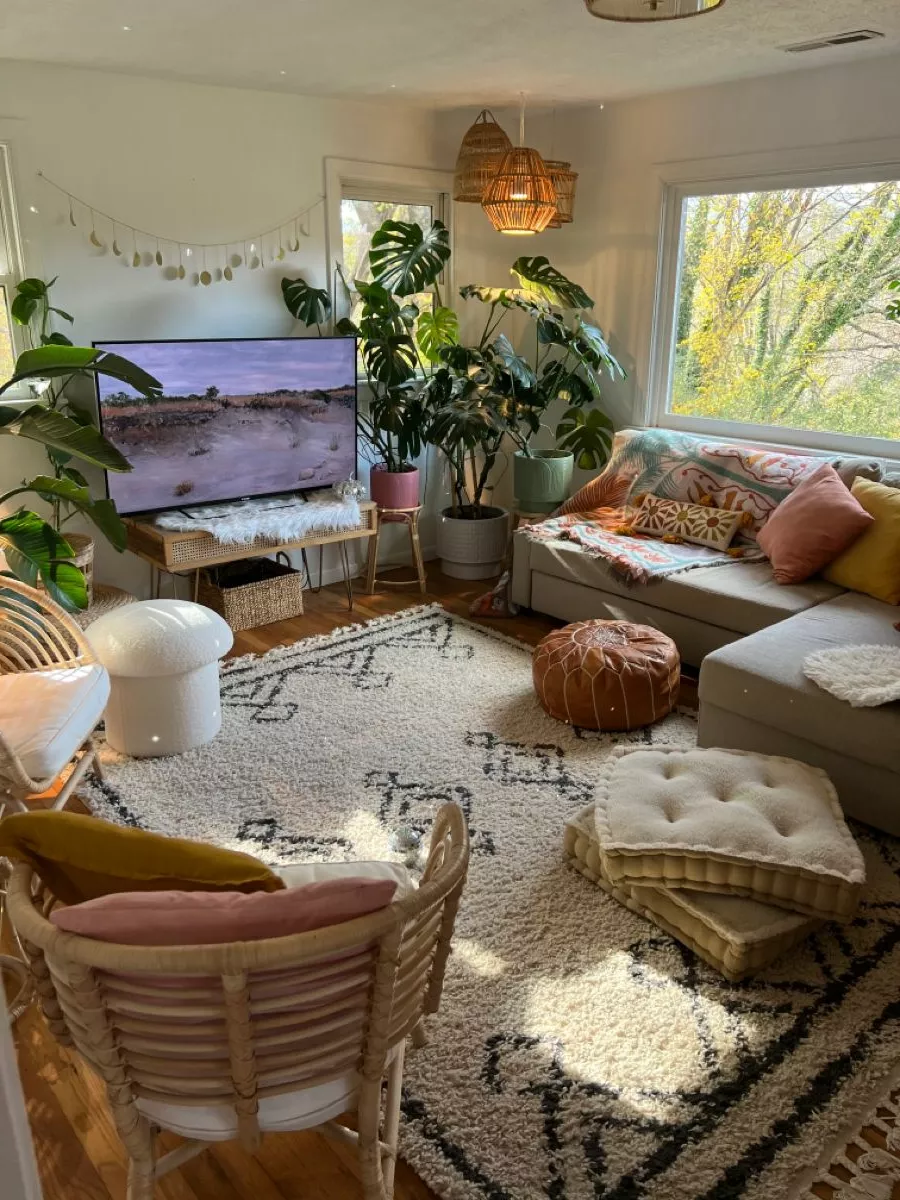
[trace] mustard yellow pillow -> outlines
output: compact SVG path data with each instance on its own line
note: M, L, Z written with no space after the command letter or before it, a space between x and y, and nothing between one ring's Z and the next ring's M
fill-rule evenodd
M826 579L847 589L864 593L894 605L900 604L900 490L859 477L853 482L852 494L874 520L856 541L833 561L823 573Z
M199 842L165 836L120 826L92 817L65 812L43 811L9 816L0 823L0 856L30 864L55 896L69 905L117 892L160 890L240 891L244 892L275 891L285 887L279 876L253 857Z

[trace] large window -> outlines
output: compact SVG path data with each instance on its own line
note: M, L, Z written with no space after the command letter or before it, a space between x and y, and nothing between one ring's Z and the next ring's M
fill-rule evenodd
M900 277L900 183L895 180L747 190L674 189L663 241L663 284L656 378L656 422L690 429L740 433L740 426L804 432L784 440L813 444L849 444L852 438L900 439L900 323L887 319L891 281Z
M9 315L9 306L13 298L15 285L20 277L20 257L7 148L0 142L0 381L6 381L13 373L17 352L23 347L17 343L19 330L13 324Z

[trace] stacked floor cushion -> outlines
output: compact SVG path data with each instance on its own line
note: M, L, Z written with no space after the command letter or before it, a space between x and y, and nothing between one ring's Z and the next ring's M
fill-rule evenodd
M764 967L827 920L849 921L854 916L865 877L862 856L846 825L832 785L823 771L786 759L727 750L618 747L611 756L594 804L568 822L565 849L576 868L627 906L654 921L733 980Z

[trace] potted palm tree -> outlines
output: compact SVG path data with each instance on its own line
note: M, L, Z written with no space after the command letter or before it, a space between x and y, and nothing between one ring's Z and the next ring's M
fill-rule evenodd
M90 598L85 572L92 556L92 539L63 531L66 523L77 513L89 520L120 552L126 548L126 531L112 500L92 498L87 481L76 463L129 472L130 464L93 424L87 413L70 403L65 391L75 378L103 374L118 379L147 397L161 394L161 383L125 358L95 348L73 346L66 336L49 331L49 312L55 312L70 322L72 317L49 304L49 284L33 278L20 283L11 311L20 324L29 324L36 314L39 318L37 339L41 344L19 356L13 376L0 385L0 397L26 383L42 396L40 402L25 405L0 403L0 436L18 436L44 445L50 462L49 473L34 477L0 496L0 507L25 494L33 494L49 506L51 521L23 506L0 518L0 547L5 553L7 571L27 584L44 587L52 598L71 611L87 608ZM85 542L91 543L91 550L86 553Z

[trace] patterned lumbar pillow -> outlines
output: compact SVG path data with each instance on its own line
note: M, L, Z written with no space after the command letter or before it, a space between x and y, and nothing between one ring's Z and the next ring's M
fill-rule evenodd
M744 512L717 508L705 505L665 499L654 495L645 495L633 516L631 525L635 532L649 534L660 538L684 541L725 551L744 521Z

